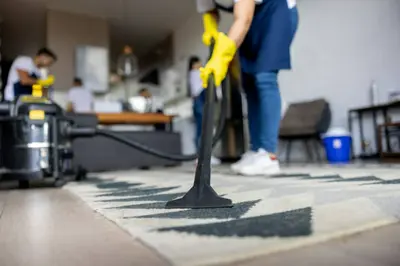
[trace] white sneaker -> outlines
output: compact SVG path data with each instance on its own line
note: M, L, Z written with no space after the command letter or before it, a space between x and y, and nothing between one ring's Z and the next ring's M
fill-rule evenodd
M221 160L213 156L211 156L211 165L215 165L213 166L220 165L221 164Z
M280 168L279 163L277 160L272 160L270 157L269 153L264 150L260 149L252 158L252 160L245 164L240 167L238 173L247 176L270 175L274 175L279 173L280 172Z
M256 152L249 150L251 151L248 151L242 155L240 160L235 163L231 165L231 169L232 171L237 173L242 165L248 164L252 159L252 157L256 154L257 154Z
M210 164L216 166L216 165L220 165L221 163L220 159L217 158L213 156L211 156ZM198 159L195 160L195 164L197 167L198 161Z

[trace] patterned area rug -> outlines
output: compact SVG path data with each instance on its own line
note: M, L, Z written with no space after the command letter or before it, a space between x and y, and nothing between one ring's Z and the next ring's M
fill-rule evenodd
M234 201L234 207L226 209L188 210L177 210L165 209L166 202L184 195L193 184L194 166L187 166L147 171L130 171L99 174L83 183L72 183L65 187L78 196L92 208L156 250L174 265L206 265L224 263L291 249L356 233L397 222L400 218L400 168L395 166L363 165L354 165L339 167L307 165L284 167L282 175L271 177L244 177L231 174L228 167L213 168L212 185L218 193Z

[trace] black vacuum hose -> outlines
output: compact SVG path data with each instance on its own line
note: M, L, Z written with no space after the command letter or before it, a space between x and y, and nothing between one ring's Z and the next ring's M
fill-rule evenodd
M165 153L156 149L146 146L138 142L116 134L112 130L97 129L95 134L98 135L115 140L143 152L151 154L158 157L174 161L192 161L198 158L198 154L185 155L173 154ZM230 78L227 78L222 86L222 92L221 113L215 133L213 137L213 148L221 137L224 131L227 117L228 103L228 94L227 81Z

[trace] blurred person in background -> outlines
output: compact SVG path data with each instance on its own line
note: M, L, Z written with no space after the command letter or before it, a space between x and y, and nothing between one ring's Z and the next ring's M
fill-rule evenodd
M132 46L126 45L123 48L122 54L119 57L117 63L117 73L122 77L125 79L136 77L139 72L139 68L138 61L137 57L134 55Z
M143 89L139 90L139 96L143 97L146 99L147 99L149 106L149 112L154 113L164 114L163 108L164 108L163 104L154 97L153 96L149 89L145 88L141 88ZM155 124L154 127L156 131L166 131L166 125L164 124Z
M163 110L164 108L163 103L160 98L155 97L148 88L143 88L141 89L140 89L138 95L146 99L148 103L149 108L148 112L155 113L164 113Z
M202 65L200 58L196 56L192 56L189 60L188 74L188 78L189 82L188 83L190 96L193 101L193 114L195 122L196 131L195 142L197 149L199 149L202 127L203 110L205 102L205 98L206 96L200 76L200 69ZM213 156L211 158L211 165L217 165L221 163L219 159Z
M141 96L149 100L151 100L152 96L152 93L148 90L150 89L144 88L143 88L139 90L139 96Z
M4 99L7 101L12 101L22 95L32 95L32 85L39 84L43 86L43 96L48 97L48 89L53 85L55 80L54 76L50 75L46 77L42 76L42 71L47 73L47 69L57 60L57 55L47 48L41 48L34 57L19 56L15 59L10 69L4 93Z
M89 113L93 111L93 107L94 101L92 92L87 88L84 86L82 80L79 78L75 78L73 82L73 87L69 90L68 95L67 111L69 112L80 113Z

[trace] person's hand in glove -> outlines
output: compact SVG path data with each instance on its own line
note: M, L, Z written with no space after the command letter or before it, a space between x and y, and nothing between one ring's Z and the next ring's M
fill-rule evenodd
M44 87L48 87L53 85L55 81L55 77L53 75L49 75L46 79L39 79L37 83L42 86Z
M202 38L203 42L206 46L210 46L211 44L212 39L216 39L218 35L218 13L213 11L209 12L208 12L203 15L203 22L204 32Z
M205 66L205 67L200 69L200 76L202 80L203 87L207 88L209 76L212 74L214 75L214 80L216 87L220 86L227 74L229 65L234 57L237 49L235 42L223 33L218 33L217 38L215 38L215 44L213 53L211 58Z

